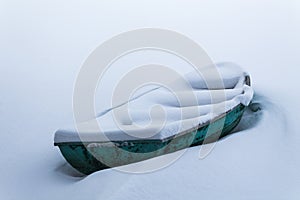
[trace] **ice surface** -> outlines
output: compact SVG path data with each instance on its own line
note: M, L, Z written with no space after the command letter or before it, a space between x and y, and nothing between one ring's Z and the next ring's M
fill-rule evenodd
M0 199L58 200L63 199L81 200L154 199L217 199L232 200L249 199L299 200L300 191L300 139L299 128L300 98L299 91L300 13L300 1L260 1L256 0L236 1L181 1L177 0L127 1L30 1L1 1L0 12L0 92L1 160ZM233 61L244 67L251 74L253 86L256 93L253 102L261 108L258 112L247 110L236 133L219 141L211 153L204 159L198 159L200 147L192 147L172 165L152 173L142 174L128 174L111 169L98 172L86 177L80 177L66 162L57 148L53 146L53 134L57 128L72 123L72 98L73 86L81 64L95 47L115 34L140 27L160 27L178 31L192 38L204 47L209 55L216 61ZM109 106L107 102L101 108Z

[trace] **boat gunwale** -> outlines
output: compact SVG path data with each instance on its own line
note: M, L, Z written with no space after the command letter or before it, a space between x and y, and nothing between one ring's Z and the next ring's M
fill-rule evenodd
M194 127L181 132L172 136L162 139L147 139L127 140L121 140L101 141L96 141L68 142L54 143L54 146L71 145L87 145L91 143L104 144L108 143L112 143L117 144L115 143L130 142L135 142L139 143L144 142L151 142L155 143L156 142L158 143L167 142L174 139L175 138L192 132L202 128L223 118L231 112L237 108L243 106L241 107L245 107L242 103L239 104L235 106L231 109L219 115L208 121L198 125Z

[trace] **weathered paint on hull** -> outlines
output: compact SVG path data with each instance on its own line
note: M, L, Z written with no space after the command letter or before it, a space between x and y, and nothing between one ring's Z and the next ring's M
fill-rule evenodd
M173 152L193 146L201 145L204 141L207 143L215 141L229 134L232 129L238 124L246 107L241 104L230 111L211 122L203 125L178 136L163 141L161 140L147 140L125 141L115 141L108 143L99 143L95 142L87 143L74 142L70 143L60 143L56 144L67 161L75 168L82 173L87 175L100 170L124 165L137 162ZM205 139L208 132L209 128L209 137Z

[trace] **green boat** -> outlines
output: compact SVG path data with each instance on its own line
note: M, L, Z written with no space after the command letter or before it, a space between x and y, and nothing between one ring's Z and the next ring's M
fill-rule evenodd
M227 84L223 90L227 90L232 93L233 90L242 88L239 93L228 100L229 104L226 108L224 112L205 120L200 121L197 125L173 134L165 136L145 138L129 137L125 137L115 131L112 137L107 136L110 140L94 139L97 137L78 137L78 133L75 129L67 131L63 129L59 130L55 133L54 145L59 147L62 154L69 164L82 173L88 175L97 171L109 168L116 167L138 162L159 156L175 152L186 148L216 141L221 138L229 134L238 124L242 116L245 109L249 104L253 96L253 92L250 86L250 76L242 71L239 73L235 73L230 77L225 77ZM241 69L231 64L219 64L218 66L221 72L225 70L224 75L231 71L235 72ZM87 135L91 135L89 132Z

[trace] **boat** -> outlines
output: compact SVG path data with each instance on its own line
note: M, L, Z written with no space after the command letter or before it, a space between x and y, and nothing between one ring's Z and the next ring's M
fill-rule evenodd
M97 121L105 125L100 130L105 134L105 138L99 136L99 130L92 128L88 130L79 132L76 128L70 128L60 129L55 132L54 143L60 150L63 156L69 164L83 174L88 175L97 171L135 163L191 147L213 142L229 134L239 123L245 109L250 103L253 97L253 91L250 84L250 75L233 63L220 63L215 65L222 79L223 86L212 86L208 88L205 80L195 73L190 73L185 76L190 84L193 91L196 92L196 102L183 106L176 104L176 101L170 100L170 93L160 87L150 90L118 107L121 107L129 103L134 105L130 107L133 114L131 120L145 122L149 114L144 107L150 107L154 104L160 104L165 107L166 113L170 113L163 128L157 129L152 126L144 128L138 128L135 126L126 133L118 127L113 124L112 115L115 107L97 117ZM183 108L189 112L196 107L199 109L199 116L191 116L187 115L182 119L177 117L179 110ZM224 98L212 100L215 97L209 93L224 93ZM156 131L155 135L148 134L152 131ZM131 123L126 122L125 125L131 127ZM182 125L183 121L192 122ZM208 66L206 70L210 70L212 66ZM212 81L217 77L209 77ZM162 120L158 117L158 121ZM146 133L147 137L143 134Z

